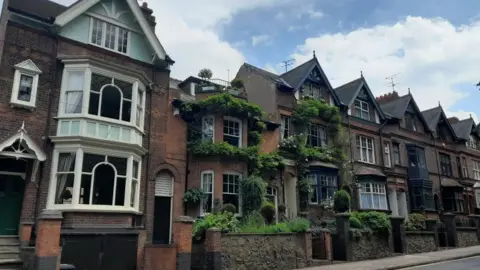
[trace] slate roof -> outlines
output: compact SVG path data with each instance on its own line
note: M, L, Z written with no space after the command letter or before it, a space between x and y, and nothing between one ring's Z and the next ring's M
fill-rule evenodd
M374 176L387 177L381 171L375 168L363 166L361 167L360 167L355 171L355 175L360 176Z
M354 80L336 88L335 91L340 100L343 104L349 104L353 98L354 98L356 93L362 82L362 78L357 78L359 79Z
M472 126L475 126L474 120L472 118L468 118L451 125L457 136L458 137L467 140L469 140L470 135L472 130Z
M287 72L280 75L282 79L283 79L290 85L297 90L299 86L300 87L303 82L305 78L317 63L316 58L313 58L308 61Z
M384 103L380 103L380 106L383 111L388 114L394 117L399 119L403 118L404 115L409 103L412 99L412 96L407 94L389 102Z
M45 0L35 0L35 3L33 5L32 0L14 0L9 2L9 9L16 12L35 17L42 20L49 21L53 18L60 14L67 9L67 7L57 3L51 1ZM77 2L71 5L75 5L78 1Z
M428 126L431 131L435 131L441 115L442 113L442 108L439 106L428 110L422 111L422 114Z

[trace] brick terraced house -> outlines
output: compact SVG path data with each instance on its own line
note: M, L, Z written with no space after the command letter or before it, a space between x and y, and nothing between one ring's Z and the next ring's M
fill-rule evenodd
M45 0L32 1L28 0L4 0L1 14L0 49L0 195L0 260L19 258L19 252L49 232L54 240L56 227L47 222L38 222L44 212L61 213L61 262L74 264L79 269L135 269L141 267L144 247L150 243L170 244L175 227L173 220L184 213L182 200L185 182L186 154L186 124L173 115L174 109L171 101L181 96L181 91L169 88L170 67L173 63L155 35L155 19L147 5L140 6L135 0L80 0L67 7ZM38 269L54 269L59 254L58 248L48 249L49 242L37 242L34 263ZM166 246L161 258L166 262L177 255ZM24 257L24 264L30 264Z

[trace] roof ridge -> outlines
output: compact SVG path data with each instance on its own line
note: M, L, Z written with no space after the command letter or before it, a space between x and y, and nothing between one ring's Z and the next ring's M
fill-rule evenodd
M358 81L358 80L362 80L362 77L360 77L358 78L353 80L346 83L335 88L333 89L336 90L340 90L340 88L345 88L343 87L354 83Z
M281 77L282 77L287 74L288 74L293 71L305 65L311 61L316 59L314 58L311 59L290 70L286 72L279 75Z
M422 113L425 112L431 111L437 109L441 109L441 107L439 106L437 106L435 107L421 111Z
M279 75L269 71L262 68L260 68L254 65L250 64L246 62L244 62L244 65L248 67L251 67L258 70L268 73L277 77L279 76Z

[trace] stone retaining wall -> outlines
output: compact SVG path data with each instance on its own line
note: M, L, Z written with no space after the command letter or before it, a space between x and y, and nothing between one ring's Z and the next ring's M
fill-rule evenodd
M356 237L351 234L349 243L351 250L351 261L357 261L375 259L387 257L394 255L390 247L391 237L387 236L383 236L362 232L362 237Z
M437 249L435 241L435 236L434 232L426 231L407 231L406 233L407 249L407 253L410 254L428 252L436 251Z
M477 238L476 232L476 228L457 227L457 229L458 247L467 247L471 246L478 245L480 244Z
M305 244L305 234L282 233L280 234L223 234L221 239L222 269L287 269L293 269L307 267L311 262L311 249L309 259L308 250L312 247Z

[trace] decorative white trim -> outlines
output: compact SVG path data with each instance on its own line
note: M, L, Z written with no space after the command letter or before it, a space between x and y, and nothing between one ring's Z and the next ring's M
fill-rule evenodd
M42 72L33 62L32 60L28 59L14 66L15 70L12 91L10 102L12 106L16 106L25 108L33 110L35 107L37 97L37 93L39 81L39 76ZM20 83L22 75L32 77L32 83L30 95L30 100L26 101L18 99L19 92L20 88Z
M213 212L215 197L214 199L215 181L215 174L213 170L211 170L201 171L200 187L203 192L203 188L204 182L203 184L204 179L204 175L211 174L212 176L212 197L211 208ZM203 202L201 202L200 207L200 216L205 216L203 215L208 214L210 213L205 213L202 206Z
M18 139L22 143L24 142L27 146L27 147L33 151L33 153L26 153L29 157L34 157L40 161L46 161L46 155L43 151L31 138L28 134L25 128L25 123L22 121L22 125L18 132L12 136L1 143L0 144L0 153L6 154L8 153L12 156L16 156L18 158L25 157L25 153L20 152L3 152L6 148L12 146ZM30 155L27 154L34 154Z
M160 59L165 60L166 56L166 52L147 21L143 14L137 1L133 0L126 0L126 1L130 8L137 21L145 34L150 44L154 50L156 54ZM86 12L90 8L94 5L100 2L100 0L82 0L76 4L71 6L65 11L56 17L55 22L56 25L62 27L80 15Z
M136 158L139 159L148 152L148 150L139 145L133 144L127 144L105 140L98 139L94 138L77 136L64 137L54 136L49 137L53 143L61 145L60 144L69 146L74 147L78 147L82 145L87 144L95 148L103 148L110 149L106 151L112 151L111 153L131 152L134 153ZM104 154L105 152L100 151L99 154Z
M0 175L18 176L22 178L24 181L26 178L26 173L11 172L9 171L0 171Z
M101 14L98 14L90 12L86 12L85 14L91 17L110 23L116 25L129 31L130 32L134 32L143 36L144 36L144 33L141 31L135 29L121 22L115 20L109 17L107 17ZM91 29L91 24L90 26L90 31ZM91 36L91 31L90 33L90 38Z

